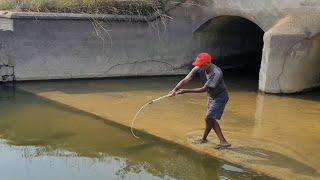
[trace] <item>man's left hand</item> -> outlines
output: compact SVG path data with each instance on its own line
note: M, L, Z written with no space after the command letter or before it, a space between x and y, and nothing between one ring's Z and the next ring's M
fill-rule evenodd
M180 90L176 91L176 94L182 94L186 93L186 90L184 89L178 89Z

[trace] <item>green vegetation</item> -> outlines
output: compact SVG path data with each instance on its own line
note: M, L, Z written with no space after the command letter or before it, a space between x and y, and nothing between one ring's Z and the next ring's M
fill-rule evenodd
M74 13L78 13L101 14L116 14L139 15L148 15L156 10L161 9L165 6L163 4L168 0L0 0L0 9L3 10L17 11L32 12L51 12Z

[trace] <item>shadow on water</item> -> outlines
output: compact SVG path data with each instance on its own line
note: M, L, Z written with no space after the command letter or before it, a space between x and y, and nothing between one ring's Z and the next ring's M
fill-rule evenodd
M41 92L60 91L69 94L74 94L108 92L126 92L144 90L149 89L147 90L154 91L152 90L170 91L173 87L183 76L164 76L160 77L121 77L117 78L87 79L61 80L39 81L33 81L18 83L25 86L29 86L35 88L37 92Z
M307 100L316 101L320 101L320 88L315 88L311 89L307 91L302 93L298 93L289 95L286 95L287 97L294 98L302 99Z
M259 164L274 166L277 166L283 168L289 168L293 171L297 173L306 175L318 178L320 177L320 173L318 173L317 169L315 169L311 167L306 164L289 157L283 154L276 152L264 149L251 147L245 147L241 146L243 147L230 148L230 151L233 151L242 154L248 155L260 158L262 159L257 160L249 160L248 163ZM290 166L287 165L290 164Z
M117 78L87 79L61 80L39 81L31 81L18 83L16 84L34 88L32 89L37 91L35 92L41 93L53 91L60 91L69 94L103 93L110 92L117 92L146 91L144 90L153 91L163 91L168 92L185 76L160 76L158 77L121 77ZM246 92L257 92L258 86L257 72L255 70L239 69L234 70L230 69L224 71L225 80L229 90L232 91L237 92L241 91ZM190 87L200 87L201 85L200 81L196 77L191 84L190 82Z
M172 178L183 179L271 179L270 177L250 172L246 170L241 173L223 169L226 164L234 167L238 166L191 150L182 146L139 131L140 140L133 138L128 128L91 114L58 104L46 101L31 94L11 87L5 87L1 86L0 91L1 96L0 103L0 137L7 142L1 142L1 155L14 153L13 157L19 160L9 158L12 156L6 156L6 161L0 161L0 167L8 167L0 169L2 173L16 169L11 173L24 174L33 174L34 176L43 175L50 176L54 174L62 174L66 171L72 172L73 166L59 166L49 167L51 171L44 171L40 161L44 159L49 165L55 157L60 161L74 161L80 169L75 173L88 173L95 179L103 179L106 170L108 172L107 163L112 164L111 170L118 178L131 177L135 177L151 179L155 177L167 179ZM16 166L26 163L24 166L28 166L27 170L14 168L10 166L3 166L2 162ZM98 159L98 162L93 161L87 165L84 162L85 158ZM74 174L70 173L67 179L77 179ZM122 165L118 167L114 161L121 161ZM94 170L88 172L88 170L94 166ZM101 172L96 170L100 168L104 170ZM154 177L146 176L151 173ZM109 158L114 160L105 160ZM17 165L15 162L21 162ZM21 151L17 151L20 147ZM81 178L85 180L85 176Z
M31 87L40 93L54 91L60 91L69 94L97 93L114 92L119 92L142 91L146 90L151 91L170 91L185 75L179 75L177 76L139 77L122 77L112 78L90 79L57 80L43 81L35 81L19 82L16 84ZM232 92L258 92L258 80L259 72L255 69L249 69L245 67L240 68L224 70L224 78L226 82L228 89ZM201 85L199 78L195 78L190 84L191 87L200 87Z
M98 93L115 92L119 93L123 92L140 91L160 91L169 92L185 75L179 75L177 76L134 77L98 78L100 79L82 79L64 80L36 81L18 82L17 85L21 85L33 88L36 92L41 93L55 91L60 91L69 94L77 94ZM227 87L230 92L243 92L258 93L259 71L256 67L239 67L235 69L227 69L223 70L225 80ZM289 94L266 94L269 95L279 96L317 101L320 101L320 88L314 88L301 93ZM189 87L200 87L201 85L200 80L196 78L191 82Z
M224 70L224 77L228 88L230 92L247 92L258 93L259 71L256 69L248 69L244 68L240 68L234 69ZM293 98L309 100L314 101L320 101L320 87L316 88L309 89L303 92L290 94L270 94L266 93L265 95L275 96L282 97Z
M226 83L227 87L230 92L258 92L258 84L259 78L258 80L259 73L257 70L253 69L237 68L238 69L234 69L224 70L224 79Z

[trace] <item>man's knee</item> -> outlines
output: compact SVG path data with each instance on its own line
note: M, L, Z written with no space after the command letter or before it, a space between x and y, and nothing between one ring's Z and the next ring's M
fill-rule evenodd
M219 124L218 121L220 120L212 118L211 118L207 118L205 119L206 123L213 124L211 125Z
M207 123L211 123L216 122L216 119L212 118L205 118L205 120Z

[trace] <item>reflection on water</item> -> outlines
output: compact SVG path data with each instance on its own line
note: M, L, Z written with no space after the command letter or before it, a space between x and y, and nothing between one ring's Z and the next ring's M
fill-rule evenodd
M47 102L33 95L20 90L16 90L12 87L0 86L0 138L0 167L1 179L253 179L268 179L270 178L252 173L226 162L193 152L178 145L163 141L151 136L140 140L133 138L127 128L108 124L105 120Z

